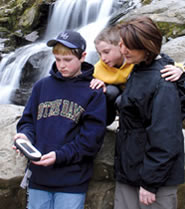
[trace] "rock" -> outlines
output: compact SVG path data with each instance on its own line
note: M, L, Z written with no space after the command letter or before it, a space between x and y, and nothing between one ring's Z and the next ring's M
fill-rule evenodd
M85 205L85 209L113 209L114 201L114 193L115 187L114 182L95 182L91 181L89 187L88 194L87 192L87 197Z
M47 65L51 52L49 51L41 51L29 57L24 66L22 69L22 71L20 79L20 83L19 88L14 90L11 97L11 102L14 104L21 105L25 105L31 93L34 83L39 80L40 77L43 73L45 69L40 68L41 64L45 62Z
M185 1L183 0L177 0L179 1L173 0L165 0L161 1L159 0L155 0L150 2L150 4L139 7L131 11L125 15L120 19L122 21L130 19L141 15L148 16L154 20L161 30L163 35L165 36L168 41L168 38L174 38L176 37L185 35L185 27L184 29L185 21Z
M25 39L30 42L34 42L39 38L38 33L37 31L32 31L34 32L29 33L31 34L25 35Z
M6 0L6 3L4 3L4 0L1 0L0 3L1 6L0 11L0 37L3 38L9 38L9 41L7 41L5 47L9 47L11 45L12 50L14 50L18 47L28 44L29 40L27 39L26 41L25 36L29 35L32 31L38 31L39 38L42 34L44 30L47 23L49 11L49 5L54 2L52 1L54 0L46 0L48 1L42 0ZM2 50L2 52L6 52L9 51L9 48ZM22 33L18 34L17 35L16 31L20 31ZM36 36L34 36L34 37L36 41ZM33 39L33 37L31 41L32 43Z
M15 204L17 209L24 208L26 200L26 196L25 192L19 186L21 180L24 174L26 163L27 162L25 158L18 155L16 153L12 148L13 141L13 137L16 132L16 124L22 113L24 107L12 105L0 105L0 119L1 117L0 124L0 141L1 139L0 148L0 203L0 209L6 208L11 209L15 209Z
M107 130L106 136L105 136L103 145L97 156L95 160L94 169L94 174L90 183L89 188L87 195L85 209L111 209L113 208L114 198L114 194L115 184L113 168L114 164L114 157L115 133L111 130Z
M166 53L171 57L177 62L180 62L185 63L185 36L181 36L183 37L179 37L171 40L166 43L162 46L162 51Z
M183 184L179 186L178 189L177 195L178 199L178 205L177 209L185 209L185 184Z
M0 152L0 168L1 166L0 175L0 179L4 179L5 180L3 184L6 185L9 180L12 179L16 179L22 176L24 172L25 168L25 159L17 155L15 151L12 149L13 141L13 137L16 132L16 124L22 113L24 107L12 105L0 105L1 112L0 113L0 119L1 117L0 124L0 136L1 142L0 147L1 145ZM2 186L2 182L0 185Z

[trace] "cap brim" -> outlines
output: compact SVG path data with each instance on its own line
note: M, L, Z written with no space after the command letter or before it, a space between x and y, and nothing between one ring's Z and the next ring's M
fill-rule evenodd
M77 46L72 44L69 42L63 40L55 39L51 39L53 40L49 40L47 43L47 46L52 47L56 45L58 43L59 43L69 48L73 48L74 49L79 48Z
M47 42L47 46L52 47L56 45L57 44L57 40L52 39L54 40L50 40Z

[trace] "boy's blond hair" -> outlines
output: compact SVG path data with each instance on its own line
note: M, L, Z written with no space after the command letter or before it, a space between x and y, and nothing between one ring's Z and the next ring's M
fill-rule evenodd
M68 55L75 55L76 57L80 59L82 54L82 51L79 49L72 49L65 46L59 43L57 43L53 48L52 50L53 54Z
M97 36L94 41L95 46L96 45L100 43L98 42L104 41L102 42L106 42L106 43L115 45L115 46L119 44L120 40L120 34L119 27L116 25L112 25L114 26L109 26L103 29Z

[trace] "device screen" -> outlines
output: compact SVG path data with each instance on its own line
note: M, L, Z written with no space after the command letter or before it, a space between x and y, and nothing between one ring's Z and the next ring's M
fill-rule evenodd
M29 147L26 143L21 143L21 145L31 153L36 152L34 150Z

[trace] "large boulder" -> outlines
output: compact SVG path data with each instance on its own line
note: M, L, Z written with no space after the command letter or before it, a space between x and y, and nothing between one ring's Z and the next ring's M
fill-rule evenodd
M162 51L166 53L171 57L177 62L180 62L185 63L185 36L181 36L181 37L176 38L169 41L162 46Z
M0 143L0 181L0 209L8 208L9 209L23 209L25 205L26 199L26 194L19 186L21 180L25 169L26 164L26 160L15 152L12 148L13 142L13 137L16 132L16 124L22 113L23 107L19 106L11 105L0 105Z

